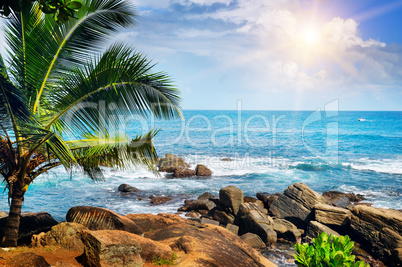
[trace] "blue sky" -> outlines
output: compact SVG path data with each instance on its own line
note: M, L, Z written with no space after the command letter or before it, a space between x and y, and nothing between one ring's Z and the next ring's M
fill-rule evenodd
M242 100L243 109L270 110L315 110L334 100L338 100L340 110L402 110L402 1L344 0L318 0L314 1L300 0L131 0L135 4L139 15L139 26L118 35L118 39L128 42L157 63L156 69L169 73L182 93L184 109L236 109L238 100Z

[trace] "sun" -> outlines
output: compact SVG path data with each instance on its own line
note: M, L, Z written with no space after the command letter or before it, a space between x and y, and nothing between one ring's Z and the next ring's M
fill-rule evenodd
M313 28L305 28L302 32L301 36L303 41L305 45L314 46L312 45L317 45L320 41L320 35L318 30Z

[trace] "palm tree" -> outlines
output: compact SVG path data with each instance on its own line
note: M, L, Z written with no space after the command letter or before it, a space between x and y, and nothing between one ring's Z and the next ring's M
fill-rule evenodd
M38 6L38 2L21 1L21 12L15 14L8 20L5 35L9 47L7 67L0 55L0 172L9 194L10 210L2 246L16 246L23 198L26 191L35 178L51 169L61 165L68 170L79 167L94 180L103 179L100 166L104 165L124 168L135 165L141 165L155 171L154 162L157 156L151 141L158 131L154 130L131 139L123 133L116 132L122 116L128 112L146 117L153 114L158 118L169 119L180 114L180 104L179 91L174 87L166 74L159 72L152 72L153 64L143 56L127 46L119 43L111 45L108 49L101 51L104 45L115 32L135 24L135 14L128 0L83 0L83 6L76 13L78 19L71 19L60 26L50 17L44 15ZM113 108L99 109L92 106L100 101L106 107L115 102Z

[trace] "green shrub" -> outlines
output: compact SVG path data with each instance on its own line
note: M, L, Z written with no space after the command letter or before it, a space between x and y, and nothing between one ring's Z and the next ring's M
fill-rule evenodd
M296 244L295 248L296 250L296 254L294 254L296 264L300 267L336 267L340 266L349 267L369 267L370 265L366 264L362 261L355 262L355 256L351 254L354 247L354 243L350 239L348 235L339 237L330 235L329 236L324 232L313 240L312 246L306 243L302 244Z

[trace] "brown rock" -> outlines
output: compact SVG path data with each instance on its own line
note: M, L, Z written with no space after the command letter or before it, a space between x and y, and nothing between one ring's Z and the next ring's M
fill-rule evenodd
M350 202L359 202L365 200L365 198L363 195L351 193L345 193L338 191L327 191L329 192L324 191L323 194L324 197L333 204L337 206L338 206L337 203L347 203L343 201L339 202L341 200L344 198L345 198ZM341 206L344 208L346 208L347 204L346 206Z
M312 212L316 204L321 203L328 203L321 195L309 188L306 184L300 183L295 183L294 185L290 185L285 191L285 192L278 197L278 199L274 200L270 208L270 212L277 217L286 219L294 224L299 228L305 228L310 220L312 216Z
M350 219L352 215L352 214L349 210L320 203L315 206L315 217L316 221L320 222L327 225L346 226L350 224Z
M176 171L174 170L181 169L186 169L190 167L190 165L185 162L184 159L181 158L177 156L169 154L166 154L164 158L160 160L158 165L159 169L159 171L164 172L172 173Z
M266 245L261 239L258 235L251 233L247 233L243 235L242 234L241 239L244 241L250 246L253 248L265 248L266 246Z
M201 220L201 224L209 224L219 226L219 222L215 220L213 220L203 217Z
M213 217L216 220L223 224L229 224L227 223L233 224L235 220L235 217L231 214L229 214L223 211L215 210Z
M49 213L45 212L41 212L37 213L25 213L21 214L20 224L18 238L18 244L30 244L33 235L39 234L42 232L46 232L50 230L53 226L59 224ZM4 236L4 232L6 224L8 217L0 218L0 240L2 240Z
M199 163L196 167L195 171L197 176L210 176L212 175L212 171L204 165L200 164Z
M229 162L233 160L229 158L228 158L222 158L221 161L228 161Z
M118 187L118 191L123 192L137 192L142 190L139 189L134 187L127 184L122 184Z
M332 234L333 235L340 236L340 234L327 226L316 221L310 221L310 222L307 229L307 236L312 237L310 238L315 238L323 232L327 233L328 235Z
M195 218L200 218L201 216L201 214L199 212L195 211L189 211L191 212L187 212L185 215L186 217Z
M136 267L142 266L143 262L140 255L142 248L140 244L135 239L135 235L127 232L116 230L100 230L98 231L87 231L82 233L82 239L85 246L85 250L83 260L84 265L91 267L114 266L131 266Z
M186 211L197 210L195 211L202 210L211 210L216 207L215 203L211 201L207 200L185 200L184 202L184 206L178 209L181 211Z
M64 222L52 227L51 231L44 233L40 233L44 235L42 235L39 242L38 241L35 243L45 246L45 245L52 246L60 246L65 249L70 250L79 251L83 253L84 251L84 245L81 239L80 232L88 230L88 228L80 224L74 223Z
M12 267L25 267L29 266L36 267L49 267L51 266L43 257L30 252L28 252L24 253L18 254L7 261L7 266Z
M196 171L189 169L178 168L174 170L173 176L177 178L183 178L192 177L196 175Z
M230 186L220 189L219 196L219 200L221 204L227 208L231 209L233 215L237 215L240 205L243 204L243 191L238 188L234 186Z
M173 198L160 196L158 197L153 197L150 203L154 205L158 205L163 204L174 199L171 199Z
M273 221L273 228L278 235L279 236L285 235L284 234L289 231L297 229L297 227L293 224L285 219L275 218Z
M233 233L233 234L237 236L239 231L239 227L236 225L235 225L228 223L225 228L229 231Z
M296 243L301 243L302 240L301 235L302 237L302 232L298 229L291 229L284 233L283 238L289 241Z
M262 207L263 208L264 208L264 204L263 201L260 200L256 198L249 196L245 196L244 199L244 203L254 203Z
M209 192L206 192L204 193L198 197L198 200L207 200L216 198L217 197Z
M66 216L66 220L69 222L79 223L87 227L91 230L121 230L137 234L142 234L142 230L132 221L114 212L107 209L95 207L83 206L78 206L76 207L70 208Z

